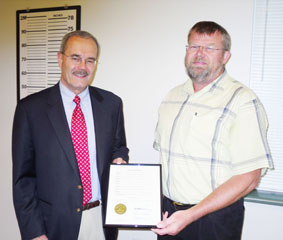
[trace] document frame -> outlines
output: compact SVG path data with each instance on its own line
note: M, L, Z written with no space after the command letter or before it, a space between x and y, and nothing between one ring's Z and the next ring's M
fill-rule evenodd
M107 201L106 212L105 227L132 228L149 228L156 227L156 224L162 220L162 207L161 174L161 164L138 164L132 163L130 164L111 164L110 169Z

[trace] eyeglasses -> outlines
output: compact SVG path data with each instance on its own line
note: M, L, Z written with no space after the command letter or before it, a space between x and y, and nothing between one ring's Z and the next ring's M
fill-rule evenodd
M220 48L215 48L210 46L206 46L194 45L188 44L190 45L186 45L186 50L192 52L196 52L200 50L201 48L202 50L203 51L207 53L212 53L219 50L225 50L226 52L226 49Z
M91 67L96 65L97 61L95 58L89 58L83 59L80 55L76 55L76 54L69 56L63 53L61 53L65 56L70 59L72 63L76 65L80 65L82 62L84 60L85 64L89 66L91 66Z

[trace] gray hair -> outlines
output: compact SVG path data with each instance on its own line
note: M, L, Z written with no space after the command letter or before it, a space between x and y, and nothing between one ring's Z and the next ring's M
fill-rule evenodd
M197 23L191 28L191 29L188 35L188 41L190 38L192 33L195 32L201 34L205 34L210 35L216 33L214 32L218 32L221 33L223 42L223 49L227 51L230 51L231 47L231 38L227 31L223 27L216 23L211 21L202 21Z
M93 35L86 31L76 30L78 31L73 31L66 34L63 38L61 42L60 51L62 53L64 53L66 49L66 46L68 41L71 37L76 36L87 39L92 39L96 45L98 50L97 56L98 54L99 56L100 48L100 47L97 40Z

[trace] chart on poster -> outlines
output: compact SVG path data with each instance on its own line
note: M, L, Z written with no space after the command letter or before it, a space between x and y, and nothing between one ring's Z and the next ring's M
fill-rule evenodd
M80 6L69 6L67 7L48 8L42 9L18 10L17 13L17 91L18 100L28 95L39 91L56 84L60 78L61 72L57 60L57 53L59 50L62 37L69 32L80 29Z

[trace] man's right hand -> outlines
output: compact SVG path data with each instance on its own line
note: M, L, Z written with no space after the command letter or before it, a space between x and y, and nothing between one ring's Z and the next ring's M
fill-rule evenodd
M48 239L46 235L41 235L41 236L31 239L33 240L48 240Z

